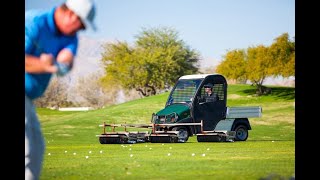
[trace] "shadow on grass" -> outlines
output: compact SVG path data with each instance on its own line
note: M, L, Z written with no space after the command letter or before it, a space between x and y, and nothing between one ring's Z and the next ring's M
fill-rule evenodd
M271 94L265 95L262 96L271 96L277 98L275 99L284 100L291 100L295 99L295 88L293 87L268 87L272 89L272 90ZM256 89L247 89L242 92L248 95L255 95L256 93Z

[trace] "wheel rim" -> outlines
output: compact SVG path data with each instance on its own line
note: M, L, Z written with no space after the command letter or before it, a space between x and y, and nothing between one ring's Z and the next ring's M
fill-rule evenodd
M179 132L179 136L178 134L179 138L180 139L186 140L188 136L188 134L186 130L184 129L180 129Z
M186 129L184 128L176 128L178 127L171 129L174 131L178 131L178 135L177 133L178 138L178 142L186 142L188 139L188 133Z
M243 128L239 128L236 133L238 134L236 134L238 139L240 140L244 140L247 136L247 131Z

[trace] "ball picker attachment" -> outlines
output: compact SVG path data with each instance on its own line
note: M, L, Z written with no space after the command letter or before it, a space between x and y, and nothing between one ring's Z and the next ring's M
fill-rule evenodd
M106 124L105 122L98 127L103 127L103 133L95 136L99 137L99 142L102 144L128 144L149 142L154 143L182 143L186 142L185 139L186 134L182 131L171 131L166 129L173 129L169 127L175 126L173 127L189 125L196 126L201 126L201 132L197 134L197 142L233 142L235 135L235 131L203 131L203 120L199 123L185 123L163 124ZM142 128L152 128L151 132L146 131L144 132L131 132L127 131L127 127ZM119 132L115 132L115 127L124 127L124 131ZM106 132L106 127L111 127L112 132ZM157 130L160 126L162 130Z
M101 125L99 125L99 127L103 127L103 133L95 136L99 137L99 142L102 144L113 144L140 143L146 142L148 137L148 132L138 132L140 131L134 132L129 132L127 131L127 127L144 128L150 128L153 126L146 124L106 124L105 122ZM124 127L124 131L120 132L115 132L115 127ZM112 132L106 132L106 127L110 127L112 128Z

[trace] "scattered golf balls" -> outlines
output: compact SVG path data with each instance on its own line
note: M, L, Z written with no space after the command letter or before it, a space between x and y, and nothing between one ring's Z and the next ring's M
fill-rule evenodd
M162 145L164 145L163 143Z
M89 151L90 155L92 152L93 151Z
M273 140L272 142L274 142Z
M208 152L210 149L211 148L207 148Z
M148 147L146 144L145 147Z
M171 153L168 153L168 156L171 156Z
M172 149L172 147L169 147L169 149Z
M206 154L202 154L203 158L205 155Z
M130 157L133 157L133 154L130 154Z
M51 154L52 153L48 153L49 157Z
M131 151L131 148L128 149Z
M195 156L195 153L193 153L190 155Z
M74 155L76 155L75 151L73 154Z
M100 150L100 154L101 153L104 151Z
M151 150L153 148L148 148Z
M87 159L90 157L88 156L84 157Z
M67 151L64 152L67 153Z

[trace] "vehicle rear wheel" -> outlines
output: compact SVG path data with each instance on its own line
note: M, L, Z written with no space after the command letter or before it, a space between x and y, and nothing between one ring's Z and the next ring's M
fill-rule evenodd
M235 137L235 141L246 141L248 137L248 129L247 127L243 125L240 125L236 127L235 131L236 133Z
M189 137L189 135L186 127L175 127L171 130L174 131L179 131L178 136L178 142L187 142Z

